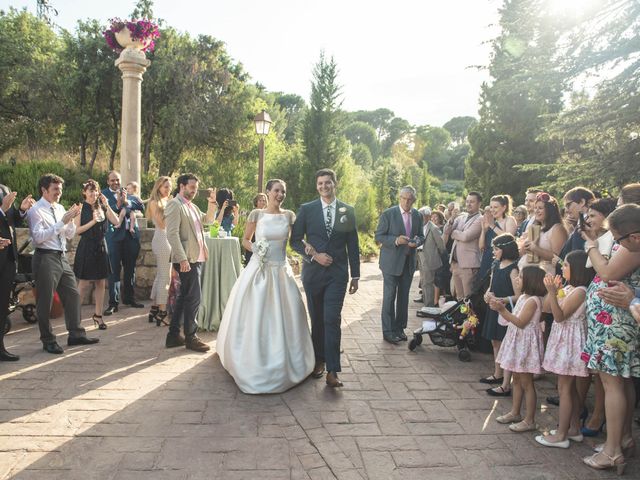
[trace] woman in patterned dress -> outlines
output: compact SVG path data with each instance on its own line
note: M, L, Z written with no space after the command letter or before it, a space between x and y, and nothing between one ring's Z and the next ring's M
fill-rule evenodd
M585 463L594 469L616 468L621 473L624 469L625 461L624 454L630 455L635 447L631 432L632 419L635 396L632 377L640 377L640 347L639 342L640 330L629 310L605 303L597 294L598 290L607 286L607 282L611 280L622 281L633 288L640 286L640 253L633 253L618 243L614 245L611 258L608 260L598 249L598 240L586 237L585 248L597 274L589 288L587 295L588 337L582 356L588 368L597 372L603 384L605 392L605 414L607 426L607 439L600 452L584 459ZM615 239L619 239L624 235L612 230Z
M152 243L152 250L156 258L156 274L150 296L153 302L148 317L150 323L155 321L157 326L166 324L167 310L167 301L171 277L171 269L170 258L171 248L167 239L164 216L164 209L167 203L171 198L171 178L162 175L155 183L151 192L146 213L148 219L153 221L155 228Z

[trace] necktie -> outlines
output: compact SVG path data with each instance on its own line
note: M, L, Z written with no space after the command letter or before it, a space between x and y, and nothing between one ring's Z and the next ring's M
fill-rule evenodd
M404 212L403 211L406 236L410 238L411 238L411 227L410 216L410 212Z
M65 250L63 241L61 236L59 235L61 234L57 234L57 238L58 238L60 244L60 248L63 253ZM54 222L57 223L58 221L56 216L55 209L53 205L51 205L50 209L54 219Z
M330 204L327 208L326 222L325 227L326 225L327 236L329 237L331 236L332 228L332 207Z

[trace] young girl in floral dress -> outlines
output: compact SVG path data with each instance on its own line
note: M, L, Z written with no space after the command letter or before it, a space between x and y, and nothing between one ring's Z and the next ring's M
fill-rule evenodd
M543 281L548 292L547 301L554 318L543 363L544 370L558 375L558 390L560 395L559 422L557 430L552 430L549 436L536 436L535 440L542 445L550 447L568 448L571 440L580 442L584 439L580 431L580 413L583 408L576 387L576 377L588 377L589 374L584 363L581 359L581 353L585 345L587 333L586 308L586 291L595 274L593 268L586 268L587 254L581 250L576 250L567 255L562 266L562 275L568 284L560 290L561 278L547 275Z
M513 376L512 395L512 407L510 412L497 418L498 423L509 424L509 429L515 432L524 432L536 429L535 418L537 399L535 388L533 381L533 375L542 373L542 364L544 352L542 332L540 324L542 305L542 298L546 293L544 282L545 271L537 266L525 266L518 277L522 294L515 305L513 312L508 311L504 303L494 299L490 300L490 308L497 311L509 324L496 360L504 370L511 371ZM522 419L521 412L523 396L526 404L526 417Z

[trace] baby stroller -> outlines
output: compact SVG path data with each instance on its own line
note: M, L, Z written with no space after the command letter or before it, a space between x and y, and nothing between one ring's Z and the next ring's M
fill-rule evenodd
M424 307L417 312L417 316L425 318L422 327L414 331L413 336L408 345L409 350L413 351L418 346L422 344L422 338L424 334L428 335L434 345L444 347L451 347L456 346L458 350L458 360L466 362L471 361L469 346L475 343L474 335L479 320L473 311L470 299L466 299L446 302L442 308L436 307Z
M37 321L35 304L29 302L34 301L33 295L28 295L28 290L33 289L35 284L32 273L31 265L32 255L25 253L31 242L29 238L18 250L17 271L10 294L8 312L10 314L16 310L22 310L22 315L25 321L33 324ZM9 332L11 328L11 322L8 318L5 327L5 333Z

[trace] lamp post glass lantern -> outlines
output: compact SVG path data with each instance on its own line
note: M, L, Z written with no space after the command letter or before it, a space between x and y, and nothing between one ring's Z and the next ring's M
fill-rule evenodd
M254 118L256 133L260 136L259 147L259 157L258 180L258 192L262 194L263 190L264 159L265 155L264 138L269 132L272 121L268 113L264 110Z

